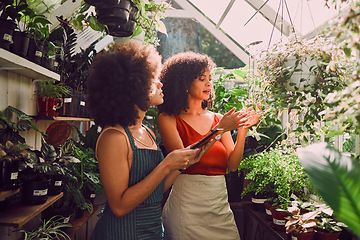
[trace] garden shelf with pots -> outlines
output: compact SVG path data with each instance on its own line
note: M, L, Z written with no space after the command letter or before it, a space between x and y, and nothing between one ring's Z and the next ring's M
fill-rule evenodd
M27 76L33 79L42 79L44 76L59 81L60 79L60 75L49 70L24 58L17 55L6 50L0 48L0 70L8 70L16 73L22 75Z
M48 198L46 202L42 204L38 205L26 205L20 202L9 206L6 210L2 211L0 217L0 226L8 226L16 228L22 227L25 224L39 214L58 200L63 196L63 195L62 191L60 194L53 196L48 196Z

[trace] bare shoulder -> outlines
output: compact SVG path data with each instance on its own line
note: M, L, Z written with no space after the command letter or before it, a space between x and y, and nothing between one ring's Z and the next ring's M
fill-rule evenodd
M173 115L169 115L165 113L160 113L158 117L158 121L159 123L162 122L176 122L175 116Z
M116 129L110 128L112 129L105 129L103 133L98 140L98 147L97 149L100 154L103 150L115 149L128 150L126 149L128 148L123 146L127 146L127 141L128 141L126 133L124 129L122 128Z

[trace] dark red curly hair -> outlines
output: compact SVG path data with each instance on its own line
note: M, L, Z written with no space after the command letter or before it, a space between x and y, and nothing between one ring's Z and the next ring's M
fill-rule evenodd
M158 76L161 70L161 57L154 47L150 45L146 46L133 41L127 43L116 44L103 53L97 54L91 67L87 81L87 89L89 105L89 109L91 116L97 124L103 127L118 124L122 126L127 126L135 124L136 118L140 118L136 107L144 111L148 110L149 106L149 95L151 83L157 75Z

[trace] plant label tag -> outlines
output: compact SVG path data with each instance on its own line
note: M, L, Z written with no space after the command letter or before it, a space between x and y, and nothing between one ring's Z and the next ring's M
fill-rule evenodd
M80 101L80 105L83 106L85 106L85 102L84 101Z
M7 41L11 43L13 43L12 36L13 35L5 34L3 36L3 40Z
M61 181L56 181L54 182L54 186L61 186L62 185L62 181L60 180Z
M42 190L34 190L33 192L33 196L43 196L47 195L48 189L44 189Z
M283 220L273 219L273 223L277 225L285 225L286 220Z
M72 98L64 98L64 102L67 103L71 103L72 102Z
M291 240L298 240L298 238L294 236L291 236Z
M15 180L18 179L18 172L12 172L10 178L11 180Z
M270 210L269 209L265 209L267 215L271 216L272 214Z
M90 194L90 198L95 198L96 194L92 193L94 194Z
M35 56L39 57L43 57L41 56L43 55L41 51L36 51L35 54Z

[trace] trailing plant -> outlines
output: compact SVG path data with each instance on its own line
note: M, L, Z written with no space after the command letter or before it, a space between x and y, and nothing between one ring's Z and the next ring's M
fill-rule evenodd
M288 39L283 39L270 48L259 53L256 57L257 64L254 78L263 84L264 91L260 94L264 94L263 99L267 99L267 104L265 108L271 116L277 117L281 111L294 111L298 119L296 133L308 132L319 137L321 131L316 131L315 125L324 119L320 113L327 108L327 104L324 100L326 96L336 91L340 91L347 86L352 67L341 48L337 45L333 43L332 39L321 36L306 40L305 39L299 40L293 36ZM303 72L303 67L309 68L310 74L309 78L303 76L300 80L300 86L290 82L291 77L296 74ZM288 62L290 58L294 58L294 62L290 64ZM326 132L327 129L321 129Z
M19 232L24 232L24 240L30 240L49 239L66 239L70 240L71 239L63 229L64 228L73 226L69 223L65 223L64 218L61 216L54 216L48 220L43 220L41 226L36 229L32 230L33 231L19 230Z
M303 148L298 148L298 155L301 162L315 189L327 204L333 209L335 217L347 225L352 231L360 236L360 162L359 158L350 157L340 152L326 143L315 143Z
M350 132L355 131L358 135L360 127L360 66L359 62L360 46L359 41L356 41L360 36L358 28L360 21L360 6L358 0L326 0L326 3L331 2L339 12L338 18L335 24L329 28L329 35L336 36L334 41L345 53L349 61L355 63L355 68L350 77L349 78L350 82L343 91L339 90L335 91L327 96L325 100L328 105L328 108L324 109L323 115L328 121L332 123L331 127L336 126L339 132ZM341 8L341 3L347 3L348 7L345 9Z

